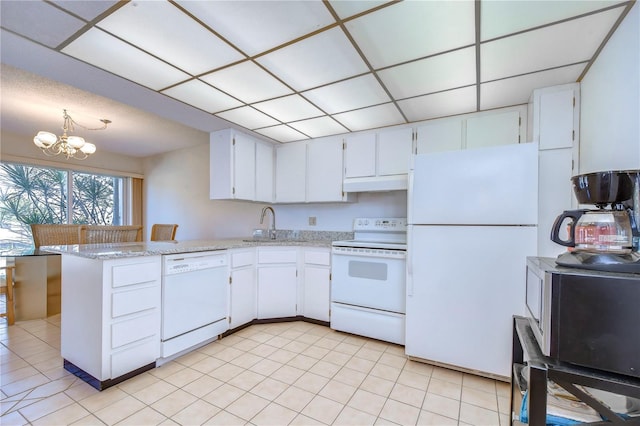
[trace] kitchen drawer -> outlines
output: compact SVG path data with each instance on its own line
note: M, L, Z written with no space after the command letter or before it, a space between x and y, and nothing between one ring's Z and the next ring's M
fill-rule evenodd
M252 266L255 262L255 250L247 251L241 252L231 253L231 268L236 268L248 266Z
M304 263L308 264L312 264L330 266L330 251L319 251L305 250L304 255Z
M159 263L155 262L139 262L141 263L136 263L121 265L116 265L112 267L112 285L114 288L157 280L160 280L161 272L161 267Z
M116 378L125 374L154 362L159 358L160 348L160 340L158 336L154 336L140 342L139 344L111 353L111 379Z
M262 264L265 263L297 263L297 250L264 250L258 249L258 263Z
M160 303L160 288L157 284L151 287L140 288L130 291L123 291L112 294L112 318L116 318L121 316L143 311L145 310L159 307Z
M160 318L158 309L148 314L123 321L112 324L111 329L111 347L115 348L155 335L159 336L160 326Z

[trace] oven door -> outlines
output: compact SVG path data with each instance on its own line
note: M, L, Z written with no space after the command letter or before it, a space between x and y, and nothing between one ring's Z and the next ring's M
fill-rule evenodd
M339 303L399 313L405 313L406 297L405 289L406 275L405 269L406 261L406 252L397 250L334 247L332 251L332 270L331 301Z

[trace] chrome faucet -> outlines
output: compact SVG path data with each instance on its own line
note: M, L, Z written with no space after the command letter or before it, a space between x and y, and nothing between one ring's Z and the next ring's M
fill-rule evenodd
M263 224L263 222L265 215L268 209L271 212L272 216L272 222L270 227L268 230L269 238L275 241L276 237L275 212L271 206L267 206L262 209L260 220L260 224Z

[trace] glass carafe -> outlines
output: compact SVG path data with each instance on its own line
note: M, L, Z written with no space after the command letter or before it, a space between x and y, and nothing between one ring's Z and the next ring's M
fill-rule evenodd
M586 211L578 220L575 226L575 251L599 252L614 253L631 253L633 238L629 215L626 211L608 210L596 210L594 211Z

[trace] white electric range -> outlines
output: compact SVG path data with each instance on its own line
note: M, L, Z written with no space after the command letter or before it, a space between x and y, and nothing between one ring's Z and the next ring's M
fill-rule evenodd
M356 218L354 222L354 240L336 241L332 243L331 324L331 328L338 330L404 345L405 323L406 277L406 218Z

